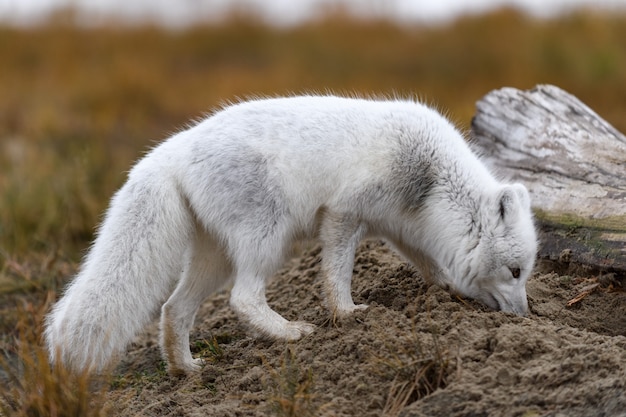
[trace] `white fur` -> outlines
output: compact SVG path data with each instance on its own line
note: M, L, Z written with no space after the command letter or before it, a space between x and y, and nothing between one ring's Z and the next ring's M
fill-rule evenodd
M295 240L318 236L323 246L322 261L328 303L334 314L345 315L367 306L355 305L349 292L356 246L364 236L378 236L387 240L423 271L424 276L432 282L505 311L523 314L527 311L525 285L534 263L536 242L528 195L523 185L500 185L471 151L462 136L441 114L417 102L400 100L384 101L319 96L251 100L228 107L157 146L131 170L127 183L114 196L96 240L78 274L47 319L46 337L52 360L59 360L72 369L102 372L161 308L161 346L172 373L183 373L200 367L190 354L188 335L201 302L232 277L231 305L241 319L259 333L274 338L295 340L315 330L312 324L288 321L267 306L265 284L282 264ZM519 267L520 277L511 276Z

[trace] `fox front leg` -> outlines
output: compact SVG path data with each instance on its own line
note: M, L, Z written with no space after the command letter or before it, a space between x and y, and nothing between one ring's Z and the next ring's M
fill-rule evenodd
M356 310L368 308L365 304L355 305L351 295L351 284L355 253L358 244L367 231L365 225L356 219L348 215L343 215L330 212L326 212L322 220L320 231L320 239L323 245L322 254L322 269L325 276L325 291L329 308L332 313L340 317L344 317L352 313Z

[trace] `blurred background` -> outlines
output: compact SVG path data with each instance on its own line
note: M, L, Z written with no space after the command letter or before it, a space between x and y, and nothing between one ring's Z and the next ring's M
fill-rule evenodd
M149 147L225 102L256 95L281 95L306 92L325 92L417 96L447 112L461 129L468 129L476 102L491 90L506 86L527 89L541 83L555 84L577 96L619 129L626 132L626 1L526 0L513 1L305 0L144 0L0 0L0 293L7 288L38 289L43 278L67 279L91 239L112 194L123 183L127 170Z

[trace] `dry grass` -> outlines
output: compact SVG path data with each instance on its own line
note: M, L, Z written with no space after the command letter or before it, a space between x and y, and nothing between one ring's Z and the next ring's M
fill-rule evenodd
M19 319L16 326L17 336L12 349L4 349L0 358L0 379L4 388L0 389L0 415L8 417L47 417L78 416L93 417L106 415L104 404L104 390L97 388L98 382L86 374L75 375L59 365L50 366L46 350L41 346L41 318L48 307L52 298L48 297L43 304L37 305L30 303L24 304L18 314Z
M459 365L447 347L440 345L436 329L433 329L430 334L433 338L428 344L422 340L422 336L415 332L412 333L408 345L400 346L387 346L384 352L378 352L373 355L376 370L387 375L392 379L382 414L390 417L397 416L406 406L427 396L439 389L445 388L458 370Z
M200 357L205 361L211 363L221 361L224 355L223 350L219 343L218 339L214 334L208 339L202 339L195 342L191 352Z
M275 369L268 367L270 374L271 383L270 390L272 393L269 399L272 414L281 417L313 417L319 415L319 409L313 405L313 400L315 396L313 390L314 386L313 375L311 370L302 366L298 361L294 353L290 348L286 348L281 361L280 369Z

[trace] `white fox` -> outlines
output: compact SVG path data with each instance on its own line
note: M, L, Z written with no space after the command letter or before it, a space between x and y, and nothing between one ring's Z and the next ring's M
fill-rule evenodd
M482 301L491 308L525 315L527 308L525 285L533 267L537 246L528 193L521 184L502 185L485 168L453 125L435 110L411 100L374 100L325 96L302 96L285 98L258 99L229 106L157 146L131 169L126 184L114 195L96 239L79 272L47 319L45 335L51 358L77 371L102 372L121 354L135 335L161 311L161 348L171 374L182 374L200 368L201 360L193 359L189 348L189 333L202 300L233 278L230 304L239 317L258 333L276 339L297 340L315 329L310 323L288 321L269 307L265 297L266 282L284 262L295 240L318 237L323 247L322 262L328 306L335 315L344 316L367 306L354 304L350 292L355 249L364 236L382 237L420 269L426 279L456 293Z

